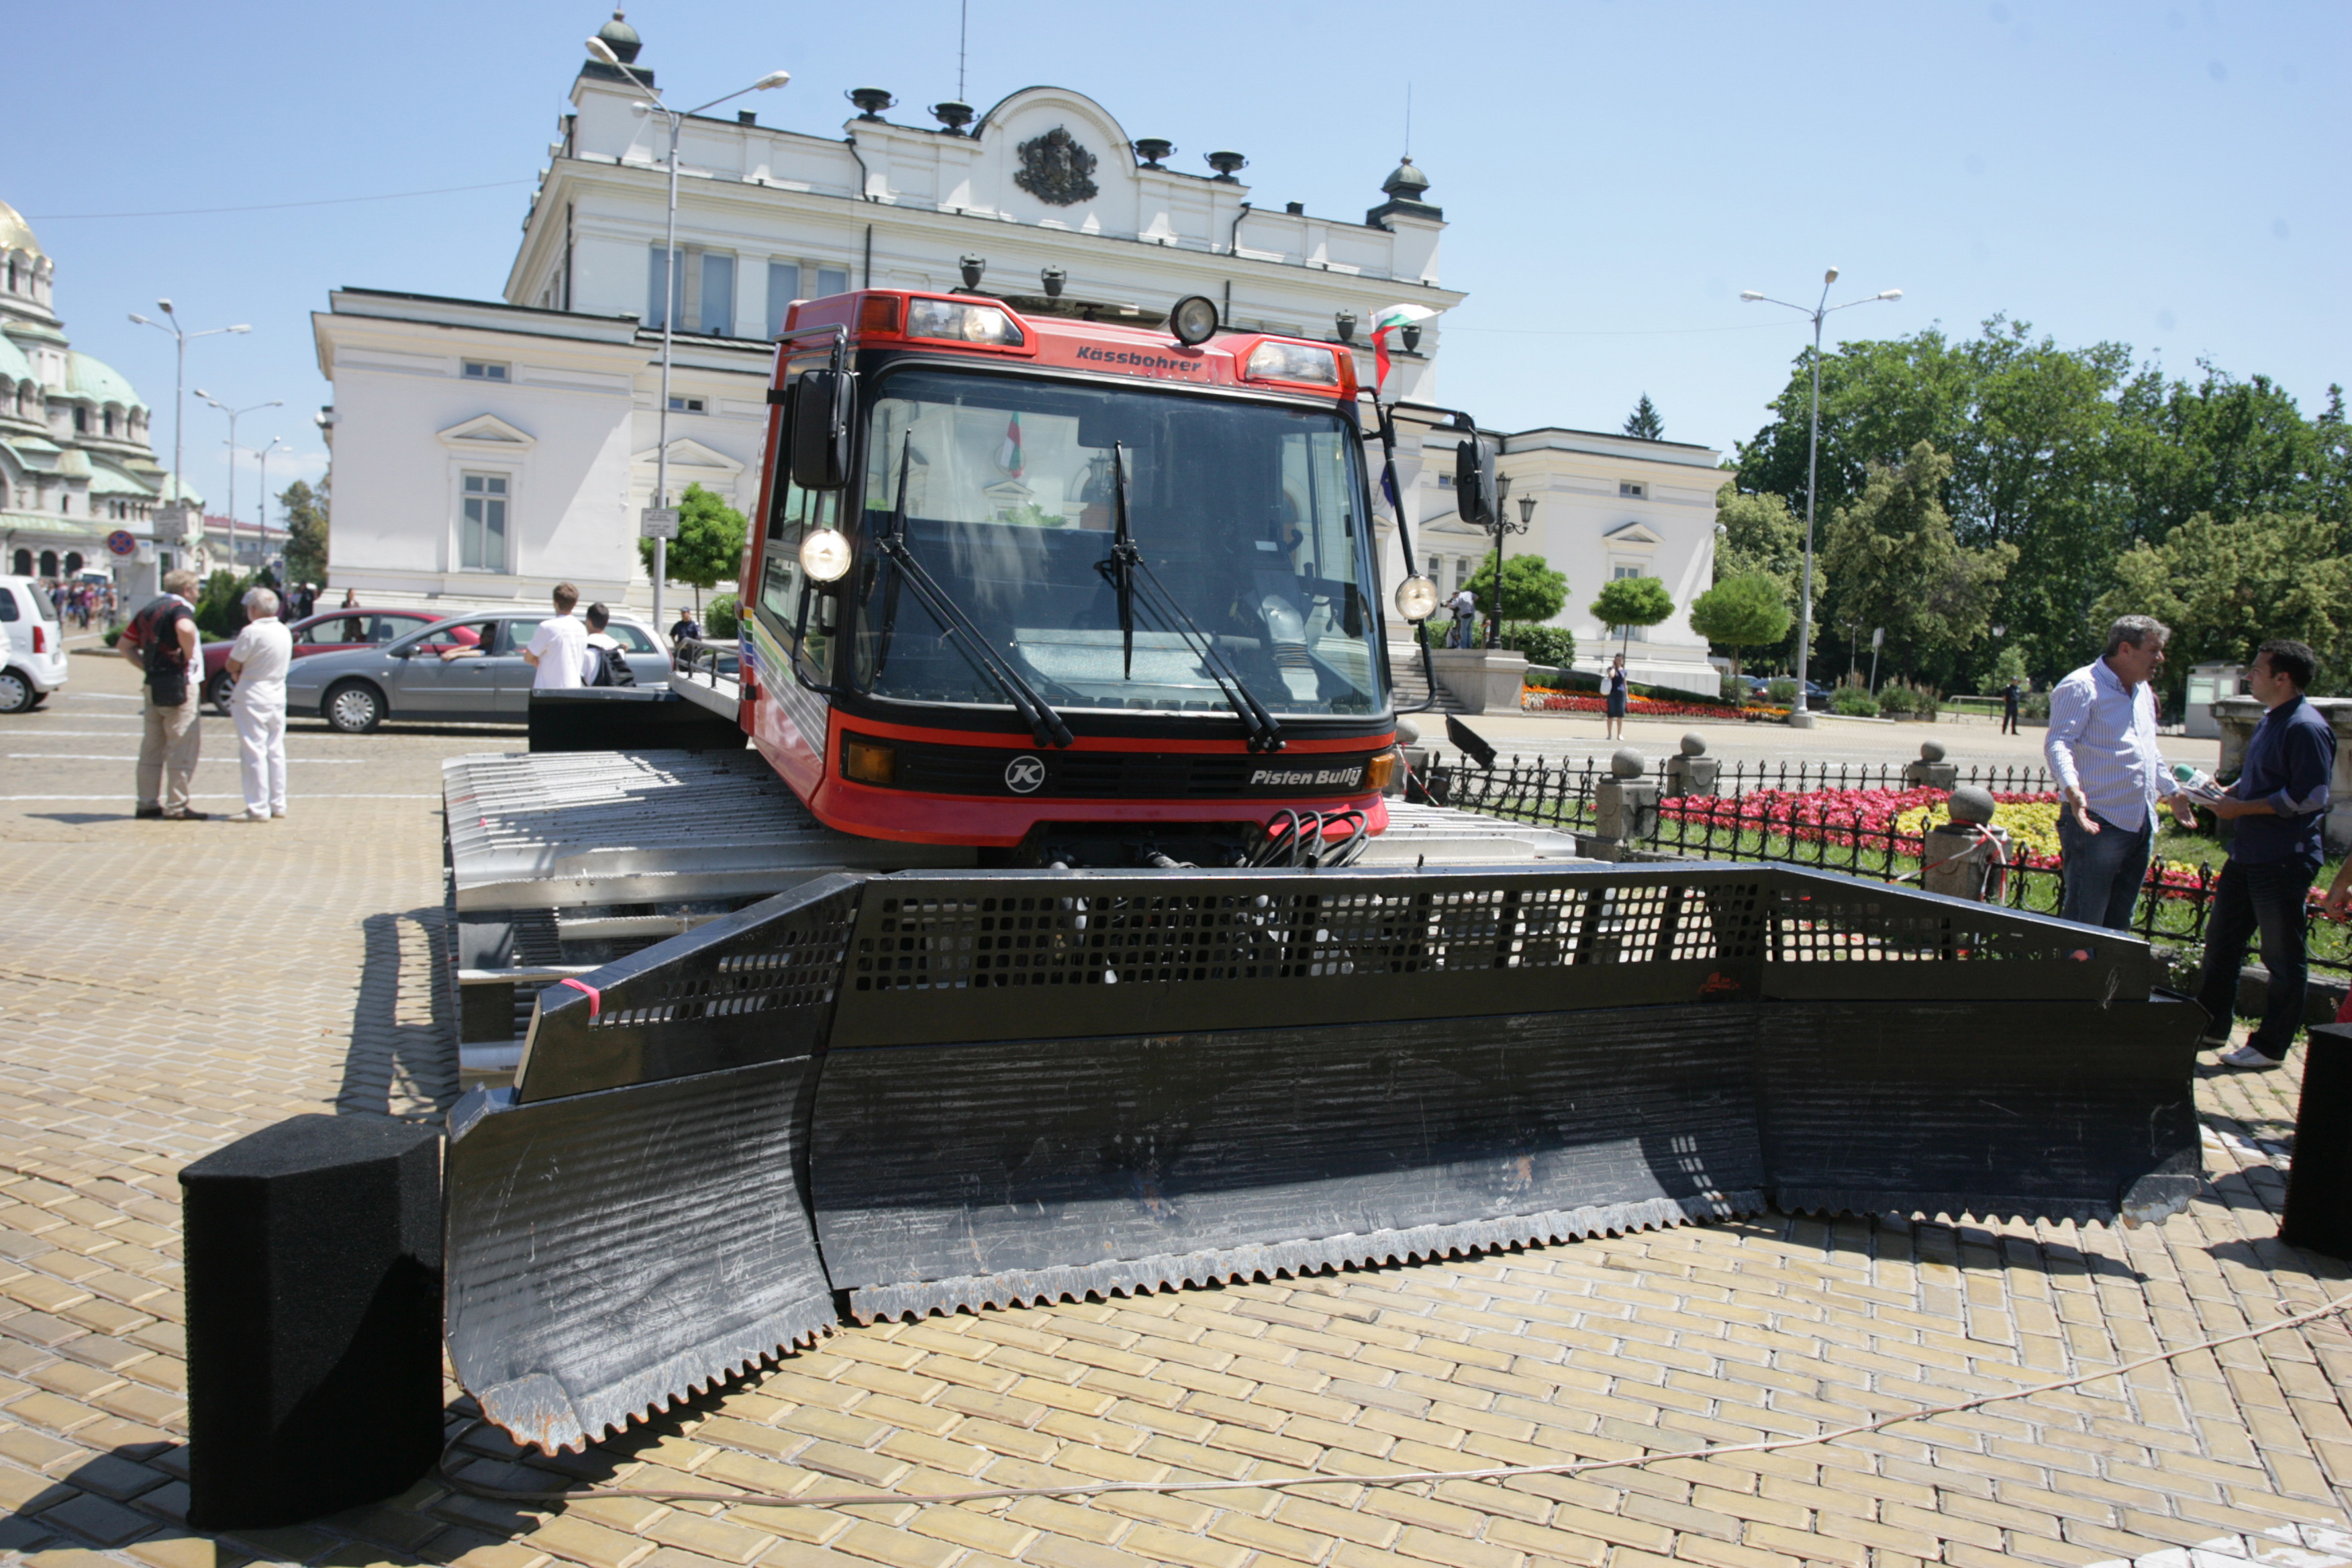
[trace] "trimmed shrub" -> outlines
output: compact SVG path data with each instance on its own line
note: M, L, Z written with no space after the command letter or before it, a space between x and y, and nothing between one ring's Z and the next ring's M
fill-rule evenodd
M1940 710L1940 698L1929 689L1890 681L1878 694L1878 710L1882 716L1895 718L1933 718Z
M1512 623L1506 626L1501 640L1504 646L1524 654L1532 665L1567 667L1574 660L1576 645L1572 631L1564 626Z
M1776 678L1769 682L1767 689L1772 703L1782 706L1793 706L1800 688L1792 678Z
M739 603L736 595L727 595L715 597L709 602L705 609L704 623L706 633L712 639L727 639L738 637L740 627Z
M1842 684L1832 691L1830 702L1831 710L1838 714L1854 717L1875 717L1880 713L1880 704L1864 685Z

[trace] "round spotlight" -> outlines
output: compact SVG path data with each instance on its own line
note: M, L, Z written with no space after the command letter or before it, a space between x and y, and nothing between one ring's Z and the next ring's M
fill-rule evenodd
M1195 346L1205 342L1215 333L1219 325L1217 308L1213 301L1205 297L1195 295L1180 300L1171 310L1169 321L1170 329L1180 342L1189 346Z
M1415 574L1399 583L1394 596L1395 605L1400 614L1407 622L1415 624L1427 620L1439 606L1439 593L1436 584L1428 577Z
M812 531L803 539L800 552L801 565L811 580L822 584L835 583L845 574L851 564L852 553L849 542L843 533L835 529L824 528Z

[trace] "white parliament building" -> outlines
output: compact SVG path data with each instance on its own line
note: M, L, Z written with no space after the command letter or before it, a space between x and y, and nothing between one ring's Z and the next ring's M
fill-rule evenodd
M649 596L636 549L638 511L652 503L656 468L661 325L673 315L668 463L671 498L696 481L749 514L756 504L774 337L789 302L858 287L957 289L970 259L984 267L978 288L1014 304L1047 294L1048 273L1065 306L1094 307L1104 321L1155 324L1179 297L1208 295L1230 325L1355 342L1368 385L1372 351L1360 323L1398 301L1443 311L1464 300L1438 279L1444 216L1409 158L1382 183L1383 202L1358 219L1255 205L1237 153L1207 153L1208 174L1176 167L1168 142L1132 138L1099 103L1063 88L1028 87L981 113L957 102L934 106L931 127L888 121L889 93L861 88L839 138L761 125L756 110L686 121L679 147L678 257L671 299L663 299L667 131L621 70L591 59L579 69L500 300L467 300L361 288L338 289L313 320L320 369L332 382L331 583L373 603L538 605L553 582L570 578L590 597L642 602ZM1509 542L1567 572L1580 665L1598 665L1607 635L1582 609L1610 575L1659 576L1682 607L1711 584L1717 453L1700 447L1558 428L1501 436L1501 471L1538 501L1531 531ZM1399 475L1418 507L1415 548L1447 593L1476 568L1487 536L1453 521L1449 434ZM1633 643L1635 679L1713 692L1718 677L1679 613ZM1435 403L1442 313L1391 371L1405 404ZM1087 177L1072 184L1023 178L1038 142L1054 141ZM616 13L599 36L638 77L655 80L636 32ZM1390 522L1384 580L1402 567Z

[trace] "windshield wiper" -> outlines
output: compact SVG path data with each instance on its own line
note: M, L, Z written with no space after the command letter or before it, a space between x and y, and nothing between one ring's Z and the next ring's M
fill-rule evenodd
M1111 582L1118 595L1126 679L1132 679L1134 607L1139 582L1144 592L1146 608L1184 641L1246 728L1250 751L1269 752L1286 749L1278 722L1255 697L1213 643L1160 581L1131 537L1122 444L1114 443L1112 457L1115 536L1110 553L1097 568Z
M903 447L895 508L878 546L950 638L954 639L966 656L998 685L1029 728L1037 745L1071 746L1075 737L1056 711L996 649L914 556L904 537L911 440L910 433Z

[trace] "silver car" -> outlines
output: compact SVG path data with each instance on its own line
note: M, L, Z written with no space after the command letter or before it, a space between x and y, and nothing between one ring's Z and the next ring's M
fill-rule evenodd
M371 731L386 720L527 723L534 671L522 651L545 616L485 614L444 619L381 647L320 654L293 661L286 683L289 713L318 712L334 729L352 734ZM669 656L651 629L631 618L614 616L606 629L620 646L638 687L667 686Z

